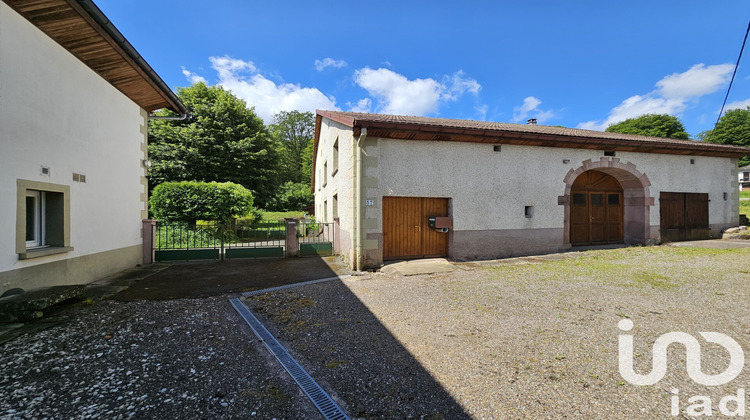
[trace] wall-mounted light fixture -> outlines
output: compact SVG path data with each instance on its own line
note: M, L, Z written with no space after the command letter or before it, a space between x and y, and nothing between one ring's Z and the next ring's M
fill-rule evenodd
M723 198L725 201L728 200L728 194L727 192L723 192Z
M563 159L562 162L564 164L568 164L570 163L570 159Z
M143 167L147 169L149 169L151 167L152 163L150 160L151 159L143 159L142 162Z

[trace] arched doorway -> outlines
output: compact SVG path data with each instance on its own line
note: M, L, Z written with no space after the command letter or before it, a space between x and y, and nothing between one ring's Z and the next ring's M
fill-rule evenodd
M570 242L574 246L598 244L619 243L624 242L624 210L623 189L617 179L610 175L596 170L588 170L577 177L571 187L570 198Z

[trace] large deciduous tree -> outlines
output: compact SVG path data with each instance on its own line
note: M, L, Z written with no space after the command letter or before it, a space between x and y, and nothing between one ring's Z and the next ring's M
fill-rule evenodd
M311 148L315 126L315 116L310 112L288 111L282 111L274 115L274 122L269 127L279 145L281 157L281 172L280 177L282 182L289 181L296 183L311 183L311 172L309 167L305 165L305 155Z
M681 139L688 139L689 137L682 122L677 117L665 114L646 114L638 117L627 119L623 121L609 126L605 131L610 132L628 134L634 134L657 137Z
M705 142L743 146L750 146L750 106L745 109L735 109L727 111L720 119L713 130L702 132L698 137ZM750 156L746 156L740 160L739 165L744 166L750 164Z
M277 176L278 153L271 135L263 122L245 102L219 86L208 86L203 83L197 83L189 87L178 88L177 95L193 114L184 121L154 120L149 121L149 153L152 164L149 175L152 188L164 182L177 181L234 182L253 191L257 205L262 208L270 199L278 183ZM163 110L156 114L163 116L174 115L171 111Z

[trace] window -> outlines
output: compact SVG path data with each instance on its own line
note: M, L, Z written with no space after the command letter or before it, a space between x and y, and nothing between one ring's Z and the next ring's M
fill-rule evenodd
M328 202L326 199L323 204L323 223L328 222L327 213L328 215Z
M44 239L44 204L45 193L40 191L30 190L26 190L26 247L30 248L42 246L45 242Z
M336 138L336 139L333 146L332 167L332 174L330 175L334 176L337 173L338 169L338 160L339 151L338 142L338 138Z
M21 259L25 259L71 251L69 229L69 186L60 185L24 180L17 180L18 195L17 206L16 241L16 251Z
M327 184L328 169L327 162L325 162L323 166L323 173L322 184L324 188Z
M333 219L339 218L338 217L338 199L337 194L334 194L332 197L332 215Z

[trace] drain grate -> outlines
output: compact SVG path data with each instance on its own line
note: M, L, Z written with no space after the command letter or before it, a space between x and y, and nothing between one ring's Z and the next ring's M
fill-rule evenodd
M244 319L259 339L263 342L267 349L271 352L322 414L328 420L348 420L350 419L344 412L320 386L298 363L241 301L238 298L228 299L235 309Z
M341 275L343 276L338 276L303 282L269 288L251 291L241 293L242 297L247 297L267 293L282 290L295 287L302 286L335 280L351 277L351 275Z

